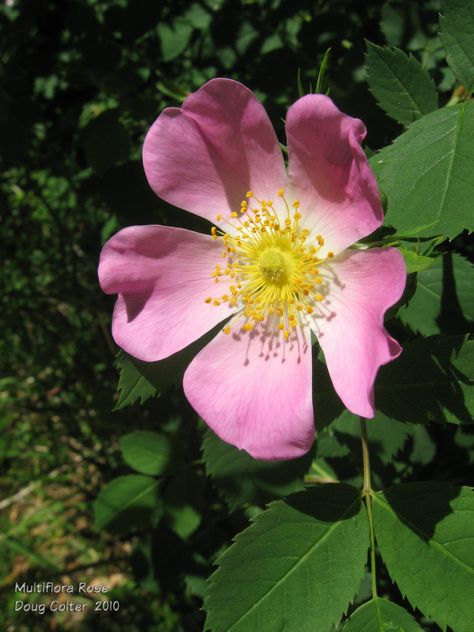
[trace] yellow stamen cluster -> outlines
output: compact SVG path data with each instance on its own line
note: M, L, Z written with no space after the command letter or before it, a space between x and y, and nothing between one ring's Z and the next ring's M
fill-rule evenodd
M239 210L230 213L231 220L224 220L220 213L215 220L229 227L228 232L221 232L214 226L211 230L212 239L220 239L223 243L222 258L226 260L225 265L217 265L210 275L218 283L220 279L229 278L228 292L217 297L207 297L204 302L215 305L227 304L232 308L242 307L238 314L223 330L227 335L238 325L241 330L250 332L262 323L266 333L275 334L281 332L285 340L289 340L293 330L305 324L308 317L313 318L320 310L328 292L328 279L319 267L333 257L333 252L327 252L325 258L318 255L325 244L322 235L312 235L311 231L301 225L300 201L295 200L290 208L282 188L277 193L284 206L276 209L272 201L258 200L251 190L247 192Z

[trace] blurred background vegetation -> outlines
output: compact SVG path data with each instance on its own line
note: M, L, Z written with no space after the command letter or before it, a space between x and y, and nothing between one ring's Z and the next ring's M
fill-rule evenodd
M435 0L421 2L328 0L11 0L0 5L0 194L2 261L0 303L1 336L0 345L0 618L4 630L142 630L173 632L201 630L205 615L199 611L204 582L218 553L272 495L271 489L249 500L242 510L225 504L208 478L200 461L202 430L179 385L144 404L112 412L117 396L116 348L108 332L114 299L101 294L95 273L101 246L114 231L131 224L160 223L200 228L199 220L165 205L148 189L141 163L141 144L149 126L164 107L176 104L210 78L224 76L241 80L263 100L282 142L285 110L298 96L297 73L306 89L314 83L326 49L331 48L328 75L329 92L343 111L363 119L368 127L367 145L374 151L392 141L403 129L379 109L364 80L364 39L409 50L430 70L445 104L455 87L437 36L439 3ZM118 438L134 429L159 431L168 437L185 475L175 476L165 488L163 519L152 518L123 530L103 529L94 521L93 504L103 486L116 476L130 472L120 453ZM409 440L423 457L390 458L388 481L438 478L462 482L473 457L473 433L439 426ZM99 582L110 586L109 598L121 601L120 612L77 614L14 612L15 581ZM359 467L358 447L340 454L327 441L320 444L332 472ZM472 257L472 247L463 236L454 244L459 252ZM41 595L28 595L28 602L45 601ZM386 590L396 596L388 578Z

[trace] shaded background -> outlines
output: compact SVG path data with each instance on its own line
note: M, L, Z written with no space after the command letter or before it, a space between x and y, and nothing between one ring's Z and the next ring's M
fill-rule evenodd
M117 396L116 348L108 332L114 299L101 295L95 274L101 245L117 230L131 224L162 223L202 229L201 221L160 201L148 188L141 164L141 146L146 130L164 107L176 104L210 78L224 76L241 80L263 100L282 142L285 110L298 97L297 70L307 91L314 84L325 50L331 47L328 80L331 95L343 111L362 118L368 127L367 145L374 151L392 141L403 129L379 110L364 81L364 39L409 50L430 70L445 103L454 89L454 78L446 65L437 35L439 2L385 2L249 0L60 0L14 0L0 5L0 197L2 258L0 304L1 339L0 344L0 617L7 630L115 630L192 631L202 629L201 596L213 560L272 494L231 512L207 478L200 462L202 429L178 386L143 405L112 412ZM119 436L136 429L163 431L176 447L176 462L188 468L186 476L168 490L164 503L184 511L184 530L169 519L144 521L144 525L115 534L94 525L93 503L102 487L116 475L131 472L118 454ZM417 461L402 451L394 464L373 458L382 481L439 478L462 482L474 456L472 431L430 426L422 442L426 455ZM119 613L78 615L14 613L14 583L22 581L105 582L121 605ZM359 443L341 457L327 442L321 447L337 475L356 481L359 469ZM453 247L471 257L472 247L462 236ZM382 579L393 601L401 599L388 579ZM440 331L452 331L452 324L439 319Z

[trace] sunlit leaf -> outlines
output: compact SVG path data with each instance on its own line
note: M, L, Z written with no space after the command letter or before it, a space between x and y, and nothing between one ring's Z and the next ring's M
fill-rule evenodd
M208 617L205 628L213 632L258 630L262 632L310 632L328 630L337 623L356 593L363 578L368 545L368 528L365 510L362 506L360 492L354 488L339 484L328 484L291 495L284 501L277 501L255 519L252 525L236 537L235 543L218 560L218 570L211 576L205 602Z
M366 61L367 79L370 89L380 106L390 117L403 124L408 125L425 114L429 113L437 108L437 94L433 81L427 72L413 56L408 56L400 50L383 47L367 42L367 54Z
M444 235L452 239L465 229L474 230L474 216L470 202L474 194L474 143L470 142L474 134L474 103L466 102L455 106L443 108L425 116L412 124L407 131L397 138L393 144L383 150L372 159L377 166L380 185L389 200L384 223L394 226L399 233L423 236Z

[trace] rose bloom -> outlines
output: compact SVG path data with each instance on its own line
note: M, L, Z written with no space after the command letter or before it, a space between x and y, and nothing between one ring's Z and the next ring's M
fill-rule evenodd
M367 418L374 417L373 388L378 368L396 358L402 349L383 327L384 312L401 297L407 276L402 256L394 248L350 249L356 241L370 234L382 224L383 213L376 181L361 147L366 131L363 123L340 112L328 96L310 94L299 99L288 110L286 120L288 170L285 165L276 134L262 105L245 85L229 79L213 79L187 98L181 108L165 108L148 132L143 146L143 163L148 182L159 198L213 222L208 235L164 225L134 226L121 230L104 245L98 273L103 291L118 295L111 330L118 346L141 361L160 361L184 348L220 323L223 329L195 357L184 374L184 392L192 406L220 438L259 459L293 459L308 451L314 439L311 340L313 331L324 354L331 380L344 405L354 414Z

